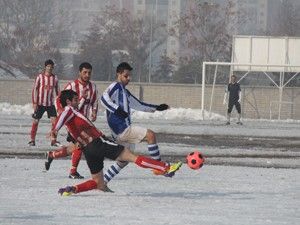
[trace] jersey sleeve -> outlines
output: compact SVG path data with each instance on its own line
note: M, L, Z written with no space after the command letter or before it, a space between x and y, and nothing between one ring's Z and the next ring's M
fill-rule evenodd
M68 121L74 117L74 114L71 108L69 107L65 107L64 111L59 115L54 126L53 125L53 130L58 131L60 130L62 126L68 122Z
M84 105L84 104L86 100L84 97L83 97L79 98L79 100L78 109L81 110Z
M136 110L146 112L154 112L156 110L157 106L157 105L150 104L143 102L139 100L127 90L126 90L128 94L129 98L128 96L129 102L129 107Z
M117 93L119 90L119 84L117 83L113 83L104 91L100 99L101 104L109 111L113 113L114 113L119 106L112 101L111 96L119 93Z
M92 109L96 114L97 116L98 108L98 100L97 96L98 98L98 93L96 85L94 85L94 90L93 95L91 99L91 103Z
M38 91L40 83L40 76L38 75L35 80L32 91L32 102L33 104L37 104L38 98L38 93L39 95Z
M59 82L57 76L56 78L55 81L56 79L55 88L55 92L56 96L58 96L60 92Z

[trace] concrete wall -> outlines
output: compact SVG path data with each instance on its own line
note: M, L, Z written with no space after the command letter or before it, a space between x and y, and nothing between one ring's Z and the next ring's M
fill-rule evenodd
M201 109L201 85L167 84L131 83L128 87L129 89L134 95L147 102L156 104L163 103L167 103L173 107L192 108L197 109ZM265 118L269 119L270 115L270 102L275 101L272 106L272 117L276 119L278 116L278 107L279 93L278 88L272 87L245 87L241 86L243 94L242 105L242 109L243 117L248 118ZM31 103L31 92L33 84L33 80L0 80L0 102L7 102L13 104L18 104L22 105L27 103ZM283 94L283 102L291 102L282 104L281 119L300 119L300 88L285 88ZM224 85L215 86L214 100L213 98L212 112L218 113L222 115L226 114L226 108L223 104L223 99L225 87ZM207 86L205 93L205 109L208 110L210 101L211 91L211 86ZM95 82L97 85L99 93L102 93L106 87L111 83L109 82ZM62 89L68 81L60 81L61 89Z

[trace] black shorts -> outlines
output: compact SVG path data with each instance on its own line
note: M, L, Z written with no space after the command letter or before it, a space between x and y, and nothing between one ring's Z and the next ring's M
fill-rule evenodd
M88 166L92 175L100 172L103 168L104 164L103 165L104 158L106 158L114 160L121 154L124 149L124 146L120 145L117 144L105 138L101 137L94 140L86 146L82 148L82 150L86 159Z
M57 117L57 114L56 109L54 105L50 106L46 106L38 105L36 111L32 114L32 118L37 119L41 119L45 111L47 112L47 114L48 118L53 117Z
M228 108L228 113L231 113L233 108L233 106L235 106L238 113L240 114L241 112L241 106L239 102L237 101L233 102L229 101Z

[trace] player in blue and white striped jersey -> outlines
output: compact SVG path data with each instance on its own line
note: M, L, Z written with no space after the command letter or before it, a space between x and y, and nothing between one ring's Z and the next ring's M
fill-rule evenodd
M130 78L132 67L127 62L123 62L118 65L116 70L117 80L114 82L106 89L101 97L101 103L106 109L106 113L108 124L112 132L112 135L118 144L128 147L132 150L134 150L134 144L144 141L147 141L149 154L154 159L161 160L159 149L158 145L157 145L155 133L151 130L143 127L136 126L132 126L130 113L131 109L147 112L163 111L170 107L166 104L155 105L145 103L139 100L126 89L126 85L130 82ZM120 172L120 170L126 166L129 162L117 162L111 166L104 175L105 182L109 182L112 178Z

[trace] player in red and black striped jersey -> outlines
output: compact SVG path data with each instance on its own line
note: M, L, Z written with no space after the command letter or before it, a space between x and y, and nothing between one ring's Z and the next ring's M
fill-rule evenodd
M35 146L35 140L38 127L39 121L42 117L45 111L46 111L50 119L53 127L57 115L56 110L54 104L54 96L59 94L59 89L58 80L57 76L52 73L54 66L54 62L50 59L45 61L45 68L43 72L39 74L35 80L32 92L32 101L34 113L32 114L33 120L31 131L31 139L28 144L31 146ZM53 146L60 146L59 142L57 142L55 137L52 137L51 144Z
M95 84L90 81L92 70L92 66L89 62L85 62L80 64L79 69L79 75L78 79L68 83L63 90L72 90L76 92L79 98L79 102L78 109L86 118L90 118L92 122L96 121L98 109L98 103L97 98L98 92ZM45 165L47 171L50 167L50 163L52 162L51 157L56 158L65 157L69 154L71 154L71 159L72 165L70 171L69 178L74 179L80 179L85 178L79 174L77 170L82 153L81 149L74 145L74 141L69 134L67 140L71 144L67 147L63 147L57 150L58 151L49 152L47 157L48 159ZM58 96L56 103L59 113L63 109L60 103L60 98Z
M71 90L65 90L61 92L60 101L65 110L59 115L59 116L51 133L52 136L55 136L64 124L73 138L81 148L85 156L89 168L92 175L92 179L74 186L69 186L59 189L59 193L63 195L68 195L73 193L77 193L95 189L106 191L107 189L103 176L103 164L104 158L108 158L114 160L133 162L139 166L145 168L149 168L160 171L160 174L172 177L182 164L181 162L170 165L165 162L155 160L147 157L134 155L130 150L121 145L119 145L106 139L103 133L96 128L78 109L79 101L77 93Z

